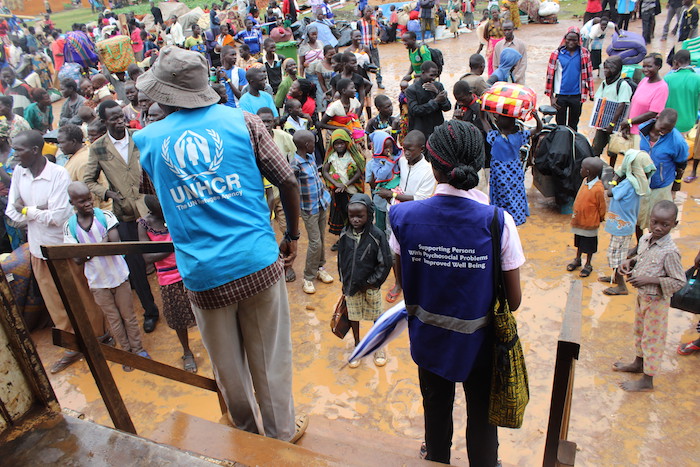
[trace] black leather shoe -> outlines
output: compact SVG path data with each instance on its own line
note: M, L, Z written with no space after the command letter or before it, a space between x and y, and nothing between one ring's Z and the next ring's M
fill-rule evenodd
M144 332L149 333L153 332L155 329L158 318L146 318L145 317L143 326Z

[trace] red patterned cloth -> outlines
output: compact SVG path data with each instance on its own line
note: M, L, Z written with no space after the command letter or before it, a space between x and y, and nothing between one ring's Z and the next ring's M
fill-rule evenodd
M521 119L526 119L536 109L537 101L537 96L535 91L528 87L519 84L503 82L497 82L484 92L481 98L481 109L484 111Z

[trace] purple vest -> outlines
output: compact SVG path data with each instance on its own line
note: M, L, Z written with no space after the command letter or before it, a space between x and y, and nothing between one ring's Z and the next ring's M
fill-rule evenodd
M458 382L465 381L469 375L480 349L491 333L490 314L494 299L494 266L490 226L494 213L494 207L461 197L438 195L425 200L402 203L390 209L391 228L401 247L401 267L404 296L409 316L409 331L412 356L417 365L451 381ZM503 211L498 207L499 223L503 229Z

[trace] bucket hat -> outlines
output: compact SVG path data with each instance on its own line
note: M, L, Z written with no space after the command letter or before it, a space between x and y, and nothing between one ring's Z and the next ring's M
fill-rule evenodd
M151 68L137 79L136 88L144 93L155 102L171 106L191 109L203 107L218 103L220 98L219 94L209 86L208 63L201 53L190 51L173 46L167 46L161 50L158 58Z

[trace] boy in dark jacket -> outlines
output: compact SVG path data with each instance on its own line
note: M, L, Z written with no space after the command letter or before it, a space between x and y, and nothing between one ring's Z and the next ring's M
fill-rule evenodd
M382 313L382 297L380 288L387 278L392 266L392 254L385 234L373 224L372 219L374 211L373 203L368 195L360 193L352 196L348 205L349 224L342 230L338 243L338 265L343 294L345 295L349 318L356 347L359 342L359 323L360 319L376 321ZM377 366L385 366L386 356L382 349L374 353L374 361ZM349 363L350 368L357 368L360 363L358 359Z

